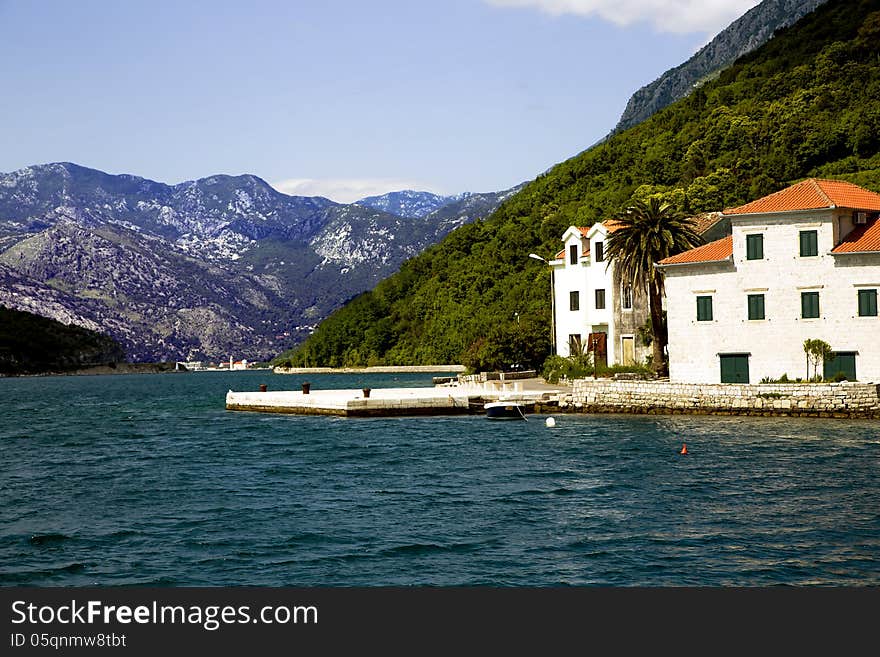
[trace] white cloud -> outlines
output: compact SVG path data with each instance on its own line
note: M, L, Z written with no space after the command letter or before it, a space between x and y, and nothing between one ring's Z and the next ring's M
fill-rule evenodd
M651 23L658 31L684 34L695 33L717 34L751 8L759 4L760 0L484 0L491 5L501 7L532 7L552 15L573 14L583 16L595 16L620 26L627 26L637 22Z
M303 196L322 196L340 203L351 203L366 197L385 194L389 192L405 190L434 191L424 184L414 180L392 179L321 179L293 178L270 183L277 190L288 195Z

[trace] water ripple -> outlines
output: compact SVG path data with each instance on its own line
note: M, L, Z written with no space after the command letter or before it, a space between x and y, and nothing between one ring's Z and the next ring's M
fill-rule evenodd
M232 413L222 409L226 389L255 390L265 374L246 373L0 379L0 585L213 585L660 586L880 586L880 428L872 422L669 416L559 416L552 432L540 422L497 424L480 417L395 418L362 420ZM361 377L311 376L313 389L363 386ZM412 376L393 383L430 385L430 376ZM281 377L270 388L297 387L299 381ZM690 456L677 455L686 440Z

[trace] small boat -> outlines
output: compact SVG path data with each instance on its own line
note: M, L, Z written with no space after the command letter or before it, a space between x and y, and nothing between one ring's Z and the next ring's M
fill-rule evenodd
M532 403L517 400L500 400L484 404L487 419L499 419L526 420L525 413L534 408Z

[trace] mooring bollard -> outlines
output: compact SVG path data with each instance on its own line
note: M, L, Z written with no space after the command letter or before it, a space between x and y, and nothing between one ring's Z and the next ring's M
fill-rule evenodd
M302 385L302 392L305 396L305 394L310 394L310 383L308 382L303 382Z
M369 398L370 396L371 389L369 388L363 388L362 390L364 398Z
M262 392L267 392L267 385L265 384L260 384L259 387L259 391Z

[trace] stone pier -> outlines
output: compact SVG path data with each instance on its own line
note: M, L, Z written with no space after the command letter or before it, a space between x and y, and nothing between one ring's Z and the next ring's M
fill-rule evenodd
M462 385L440 385L422 388L380 388L367 391L363 390L339 389L301 391L272 391L236 392L229 390L226 396L226 410L251 411L311 415L331 415L357 417L388 416L445 415L476 413L484 413L484 403L501 399L512 399L529 402L547 402L558 397L558 391L529 390L520 382L487 382L482 384Z

